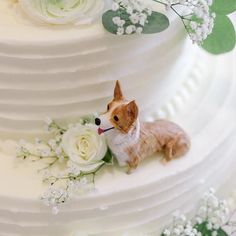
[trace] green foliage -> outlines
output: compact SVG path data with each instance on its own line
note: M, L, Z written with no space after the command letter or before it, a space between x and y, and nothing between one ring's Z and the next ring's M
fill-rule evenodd
M164 14L157 12L152 12L152 15L148 17L148 21L143 28L143 34L152 34L160 32L165 30L169 25L169 20ZM103 14L102 21L104 28L109 32L113 34L117 34L117 30L118 26L113 23L113 18L121 15L122 13L122 18L127 19L129 18L129 14L124 11L120 12L119 13L111 10L108 10ZM129 24L129 20L126 20L126 24L125 23L124 27L128 26L127 24Z
M207 223L206 221L202 223L195 226L195 227L199 233L200 232L201 232L203 236L212 236L212 232L215 231L217 232L217 236L228 236L228 234L221 228L217 230L211 229L213 230L208 230L207 227L208 221Z
M234 48L236 40L234 27L231 21L228 16L216 14L215 22L214 27L212 32L202 44L202 48L209 52L213 54L219 54L231 51Z
M105 12L102 17L102 22L105 29L109 32L113 34L116 34L117 30L117 27L113 22L112 18L118 16L118 13L114 11L110 10L109 10Z
M152 34L164 31L166 29L169 27L169 20L164 14L157 12L153 12L151 16L148 17L148 23L144 25L143 32L145 34Z
M113 156L111 150L108 148L107 152L105 156L102 160L107 164L112 164L113 162Z
M235 11L236 11L236 0L214 0L212 5L211 7L211 11L214 12L218 14L227 15Z

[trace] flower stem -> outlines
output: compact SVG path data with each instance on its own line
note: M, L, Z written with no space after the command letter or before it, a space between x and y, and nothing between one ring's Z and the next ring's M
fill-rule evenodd
M152 0L154 1L161 4L165 6L167 6L167 4L163 2L156 0Z

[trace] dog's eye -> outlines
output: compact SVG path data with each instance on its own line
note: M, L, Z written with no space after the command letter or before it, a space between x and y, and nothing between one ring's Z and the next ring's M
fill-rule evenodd
M111 109L110 108L109 103L107 106L107 110Z
M115 121L119 121L118 115L117 117L115 114L114 119Z

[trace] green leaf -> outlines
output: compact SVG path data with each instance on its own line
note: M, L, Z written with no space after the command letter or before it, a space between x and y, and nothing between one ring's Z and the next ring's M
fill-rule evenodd
M228 16L220 15L216 15L213 31L212 32L203 43L201 46L207 51L213 54L218 54L225 53L230 51L234 48L236 39L235 34L235 30L233 25L231 21Z
M164 14L157 12L152 12L152 15L147 18L148 22L149 23L146 23L143 29L143 34L152 34L160 32L168 28L169 24L169 20ZM116 12L111 10L108 10L103 14L102 21L104 28L109 32L116 35L118 26L114 24L112 18L120 15ZM128 20L129 16L126 12L125 12L123 12L123 17L127 18ZM127 26L127 25L128 24L124 25Z
M235 11L236 11L236 0L213 0L213 3L211 7L210 6L211 11L216 13L218 14L227 15Z
M228 235L221 227L217 232L219 233L216 235L221 236L228 236Z
M207 236L211 236L211 231L207 229L207 226L208 222L204 222L200 224L198 224L193 228L196 228L198 232L200 232L203 234L201 235Z
M157 33L163 31L169 27L169 20L164 14L157 12L152 12L152 15L147 18L148 22L149 23L146 23L143 29L143 33L146 34L150 34Z
M195 225L194 228L196 228L198 232L201 232L203 236L211 236L213 231L217 231L217 235L220 236L230 236L221 228L217 229L219 230L211 229L213 230L208 230L207 227L208 222L206 221L200 224Z
M102 160L107 164L112 164L113 162L113 156L111 150L108 148L107 152L105 156Z
M105 12L102 17L102 22L105 29L109 32L113 34L116 34L117 32L117 25L114 24L112 19L114 18L112 17L118 16L118 13L114 12L116 11L109 10Z

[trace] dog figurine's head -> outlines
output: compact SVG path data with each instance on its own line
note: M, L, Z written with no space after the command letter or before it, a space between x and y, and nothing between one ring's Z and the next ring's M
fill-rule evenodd
M138 108L135 101L134 100L130 102L125 99L123 95L119 81L116 81L113 100L107 105L107 111L95 119L95 123L98 127L99 125L98 132L100 134L101 134L113 129L114 129L121 132L121 133L126 134L130 131L138 118Z

